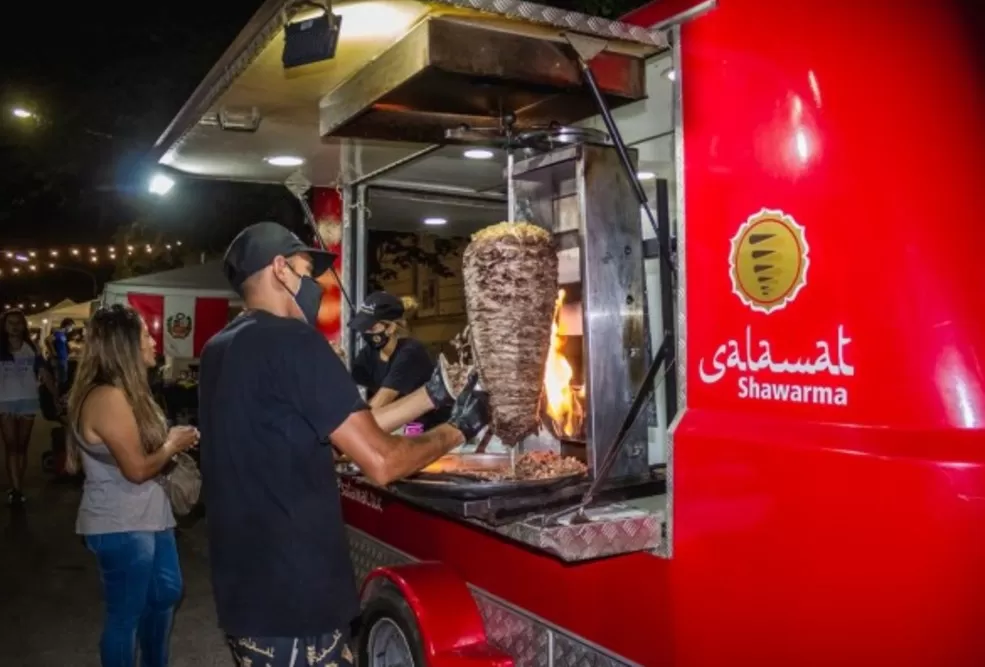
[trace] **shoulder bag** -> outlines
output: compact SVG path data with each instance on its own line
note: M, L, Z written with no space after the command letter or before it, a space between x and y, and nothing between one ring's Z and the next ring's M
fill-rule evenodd
M170 500L174 513L179 516L189 515L199 501L201 493L202 480L200 471L194 459L184 451L174 456L165 473L161 475L159 479Z

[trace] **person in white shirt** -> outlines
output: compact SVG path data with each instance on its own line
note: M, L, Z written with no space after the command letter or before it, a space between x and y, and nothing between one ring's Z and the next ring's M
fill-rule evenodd
M6 471L11 487L7 495L8 505L22 505L25 500L22 487L27 461L27 451L35 418L40 409L38 384L41 380L57 400L58 394L56 384L53 377L46 367L36 345L30 338L28 324L24 313L18 310L9 310L0 315L0 435L5 451Z

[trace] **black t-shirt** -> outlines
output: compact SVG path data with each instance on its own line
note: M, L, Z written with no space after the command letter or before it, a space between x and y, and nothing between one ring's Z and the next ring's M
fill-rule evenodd
M434 364L423 343L411 338L403 338L398 341L394 350L387 361L382 361L379 351L364 345L357 355L352 367L352 376L356 384L366 388L367 398L372 398L380 389L388 388L397 392L399 398L406 396L427 383L434 369ZM448 410L440 410L427 413L417 420L427 429L446 421L448 417Z
M302 637L346 630L360 610L343 522L332 450L326 439L353 412L367 408L339 358L321 334L302 321L278 317L262 311L241 315L206 344L200 366L200 401L201 461L214 592L221 629L233 636Z

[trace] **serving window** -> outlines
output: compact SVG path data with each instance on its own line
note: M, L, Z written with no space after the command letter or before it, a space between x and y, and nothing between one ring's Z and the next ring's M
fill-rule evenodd
M433 148L344 190L349 203L347 271L350 292L357 301L376 289L415 300L418 308L408 320L410 334L427 345L433 356L443 353L453 359L457 355L456 338L467 326L461 256L473 232L508 219L509 194L505 174L526 155L516 155L510 165L505 151L492 145L481 147L491 155L485 160L467 158L468 145ZM646 409L636 422L643 425L643 466L657 473L667 465L668 429L679 407L677 397L675 272L676 223L675 150L673 63L668 54L651 59L646 66L647 99L614 110L616 124L637 165L636 178L643 188L656 230L645 208L639 208L640 231L625 237L641 249L633 261L641 261L644 332L642 372L631 371L628 396L615 401L609 424L619 423L650 362L661 350L667 356ZM521 187L514 181L515 218L552 228L560 251L560 286L554 314L551 351L544 372L543 425L565 451L585 457L593 471L590 427L592 402L585 397L592 355L608 356L612 363L619 363L619 340L586 344L584 278L570 279L571 262L563 256L575 244L584 249L584 228L572 222L571 214L579 205L577 166L567 172L554 170L553 181L525 186L528 194L548 186L554 194L539 199L541 208L549 201L550 213L523 209ZM578 124L587 130L605 131L600 116ZM663 507L664 496L644 504L649 510ZM349 333L350 350L357 348L358 338ZM605 258L588 253L593 264ZM595 466L603 455L595 451ZM606 168L619 169L615 161ZM560 395L564 404L553 404Z

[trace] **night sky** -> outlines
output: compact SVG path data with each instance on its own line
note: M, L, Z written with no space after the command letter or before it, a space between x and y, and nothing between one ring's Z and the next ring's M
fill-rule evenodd
M182 240L185 250L218 250L236 229L264 217L280 218L298 215L284 188L185 181L177 197L155 198L146 191L151 164L146 158L149 149L196 86L260 4L260 0L198 2L175 0L138 3L93 2L52 5L25 3L13 10L3 7L6 39L2 46L0 88L0 250L63 248L77 244L83 251L76 266L93 272L101 283L113 274L114 267L104 252L121 228L140 221L148 239ZM31 275L24 266L16 277L10 270L16 264L0 255L0 300L4 303L54 302L66 298L91 299L92 281L78 272L46 270L46 263ZM99 245L105 260L96 265L85 262L87 248ZM15 117L11 111L19 106L38 114L40 123ZM72 260L62 250L58 263L70 267Z
M107 259L95 265L85 262L87 248L98 245L103 252L120 238L121 229L139 222L147 242L182 240L185 257L162 257L162 263L186 261L197 251L220 251L237 229L262 218L297 223L300 212L283 187L185 181L177 195L158 199L146 191L150 169L147 152L202 78L260 5L262 0L172 0L165 2L4 3L3 16L5 40L0 47L0 230L0 251L19 250L77 247L83 250L75 266L92 272L100 283L112 277L115 266ZM0 254L0 304L41 303L92 298L92 281L85 275L39 265L35 273ZM630 0L561 0L549 3L614 15L637 3ZM14 117L12 110L22 107L38 115L40 122ZM56 261L64 267L72 264L64 251Z

